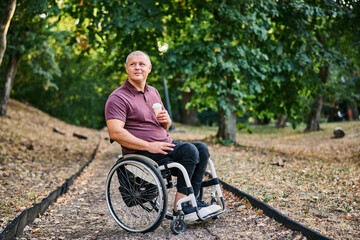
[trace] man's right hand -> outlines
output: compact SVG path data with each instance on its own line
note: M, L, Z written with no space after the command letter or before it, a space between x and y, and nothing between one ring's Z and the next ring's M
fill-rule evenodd
M147 151L151 153L156 153L165 154L163 155L169 154L165 151L171 151L175 150L173 148L175 145L171 143L161 142L149 142L149 144L147 148Z

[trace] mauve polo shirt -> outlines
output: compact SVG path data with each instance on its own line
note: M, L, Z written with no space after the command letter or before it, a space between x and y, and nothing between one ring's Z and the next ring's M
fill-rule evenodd
M166 131L156 119L152 105L155 103L161 103L163 106L160 95L156 89L146 84L144 92L138 90L126 79L123 85L110 94L105 106L105 120L114 119L118 119L124 122L125 124L124 128L135 136L146 141L153 142L155 141L172 143L172 140ZM123 152L126 153L133 153L137 151L129 148L127 148L122 146Z

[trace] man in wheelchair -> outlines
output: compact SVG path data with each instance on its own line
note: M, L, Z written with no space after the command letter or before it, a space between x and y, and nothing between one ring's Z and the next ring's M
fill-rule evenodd
M184 166L189 176L195 196L198 196L203 178L207 165L209 157L209 152L206 145L200 142L192 142L192 143L177 141L173 141L166 130L171 126L171 120L169 115L163 106L160 95L157 90L146 83L148 75L151 71L152 66L149 56L145 53L141 51L135 51L128 55L125 66L128 76L123 84L110 95L106 103L105 110L105 117L110 138L120 144L124 155L134 153L143 155L152 159L160 165L171 162L177 162ZM177 183L177 191L174 203L174 216L177 212L176 202L189 194L189 189L186 185L185 180L182 174L174 174L178 176ZM205 216L219 210L221 207L207 204L197 199L197 204L200 215ZM197 220L196 210L188 201L181 205L186 220ZM153 107L157 103L161 103L161 110L155 114Z

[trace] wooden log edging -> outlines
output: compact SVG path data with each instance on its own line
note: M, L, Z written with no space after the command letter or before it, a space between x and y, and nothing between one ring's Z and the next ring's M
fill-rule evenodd
M89 161L77 172L65 181L62 185L52 192L45 198L40 202L27 209L26 209L7 226L0 235L0 240L10 240L14 239L22 234L25 226L30 224L34 222L35 218L44 213L50 205L56 201L58 197L64 194L68 191L70 186L74 183L75 180L94 159L101 140L100 140L93 152L91 156Z
M314 230L309 228L294 220L285 215L273 208L269 205L250 195L227 183L219 179L220 182L223 187L223 189L228 191L232 193L236 196L240 198L246 198L253 207L263 210L264 214L282 224L287 228L296 231L301 232L307 239L312 240L330 240L332 239Z

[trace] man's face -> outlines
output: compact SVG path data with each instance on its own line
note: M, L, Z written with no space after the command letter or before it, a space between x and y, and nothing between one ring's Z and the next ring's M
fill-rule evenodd
M146 81L147 77L151 70L151 66L147 56L146 56L142 54L140 55L134 55L130 57L129 56L128 62L125 66L128 76L129 80L135 83L141 83Z

